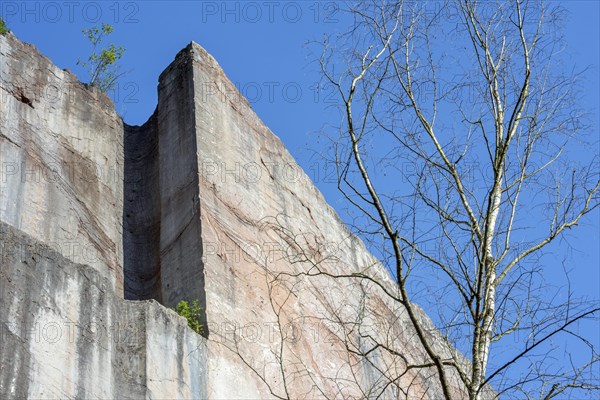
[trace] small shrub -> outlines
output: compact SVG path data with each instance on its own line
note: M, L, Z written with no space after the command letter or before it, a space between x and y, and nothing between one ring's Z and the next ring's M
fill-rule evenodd
M186 300L181 300L174 309L179 315L187 319L189 327L199 334L203 334L203 327L200 321L201 314L202 308L199 304L198 300L193 300L190 305Z
M96 87L106 92L114 87L117 78L122 75L119 71L119 67L116 63L121 59L125 51L124 47L111 44L107 48L99 49L104 38L113 32L113 28L110 24L102 23L101 27L95 26L89 29L85 29L82 31L91 43L93 47L93 50L87 61L78 60L77 64L85 68L90 76L88 85Z
M4 35L5 34L9 32L10 32L10 30L7 26L4 20L0 17L0 34Z

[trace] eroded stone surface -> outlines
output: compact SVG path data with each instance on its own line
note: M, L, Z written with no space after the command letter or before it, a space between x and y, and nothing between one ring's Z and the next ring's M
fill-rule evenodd
M0 219L48 244L72 261L91 265L112 282L116 292L122 292L123 284L122 260L123 160L123 124L109 98L98 90L86 88L75 76L56 67L32 46L19 41L11 34L0 36Z
M187 327L187 322L174 312L153 301L125 301L114 294L111 282L90 266L74 263L36 239L0 221L0 399L104 398L109 399L169 398L206 398L206 344L204 339Z
M124 172L123 245L126 250L124 254L124 298L135 300L154 299L162 303L162 296L160 267L161 263L160 256L161 208L159 192L159 172L157 119L155 114L142 127L125 125L124 140L125 157Z
M123 283L123 245L127 246L126 265L145 265L140 271L128 271L127 293L135 293L134 299L155 298L157 279L150 267L159 253L151 239L161 233L152 223L157 208L152 208L157 188L147 186L152 145L140 149L135 127L127 127L128 181L124 180L123 160L125 127L107 96L82 84L70 73L60 70L32 46L21 42L10 35L0 35L0 368L0 398L206 398L206 345L204 339L187 327L186 321L155 301L125 301ZM124 187L128 188L128 205L123 204ZM130 230L123 241L122 223ZM132 179L138 171L145 173L136 182ZM146 196L131 196L137 188ZM133 218L124 220L124 210Z
M29 47L10 36L0 37L0 84L3 97L0 119L0 151L4 168L0 206L2 255L0 321L5 332L1 346L0 397L223 398L441 398L441 391L431 369L411 369L406 366L427 360L400 304L390 298L398 295L389 273L347 229L278 138L263 124L211 56L194 43L182 50L159 78L158 109L141 128L124 125L105 96L82 85ZM183 320L154 301L126 301L152 299L171 307L181 300L199 300L204 307L205 340L188 329ZM114 181L98 172L83 180L64 178L64 164L72 161L117 167ZM53 343L36 341L31 328L55 323L78 327L71 340ZM64 235L100 253L97 261L79 260L59 246L53 253L47 249ZM10 168L23 163L47 169L55 164L61 179L29 182ZM36 93L53 85L71 88L73 98L51 102ZM118 339L95 335L86 326L124 324ZM424 314L419 315L430 328L432 342L442 351L447 347ZM457 397L464 395L456 377L452 377ZM379 285L352 275L360 273L373 278ZM375 341L383 345L372 352ZM135 336L125 327L135 327Z
M331 398L398 397L439 399L442 395L438 382L431 378L432 370L406 369L408 364L422 364L426 359L403 308L384 294L382 288L396 296L395 285L383 267L366 249L363 243L348 231L335 212L279 140L260 120L211 56L193 42L187 49L193 59L201 218L207 317L209 328L209 396L217 398L261 398L274 396L297 398L327 397ZM368 335L392 351L376 351L367 358L355 357L351 351L366 353L375 344ZM349 275L362 272L381 283L381 288L365 280L356 278L335 278L326 275ZM327 274L309 277L304 274L315 274L319 270ZM456 393L462 393L455 376ZM392 355L393 350L402 356Z

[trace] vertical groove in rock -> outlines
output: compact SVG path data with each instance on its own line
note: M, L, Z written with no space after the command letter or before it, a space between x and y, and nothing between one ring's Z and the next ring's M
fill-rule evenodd
M124 126L124 182L123 240L124 256L124 299L137 300L154 299L162 303L160 264L160 195L157 118L156 113L142 126Z
M181 300L191 301L196 300L205 308L204 275L202 260L202 249L200 213L199 174L193 71L193 47L189 46L178 54L175 60L160 77L158 91L158 105L155 112L143 126L124 126L124 149L125 157L123 230L125 298L135 300L154 299L168 306L174 306ZM204 314L201 322L206 323Z

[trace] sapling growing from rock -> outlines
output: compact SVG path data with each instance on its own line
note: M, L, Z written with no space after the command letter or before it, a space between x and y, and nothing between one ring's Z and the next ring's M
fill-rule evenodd
M111 44L107 47L103 48L99 48L104 38L113 32L113 28L110 24L102 23L101 28L94 24L93 28L81 30L93 46L92 54L88 57L87 61L78 60L77 64L80 65L86 69L90 78L88 84L90 86L96 87L105 92L113 88L117 78L124 74L119 73L119 67L116 63L123 55L125 51L124 47Z
M10 32L10 30L7 26L4 20L0 17L0 34L4 35L5 34L9 32Z
M199 304L198 300L193 300L191 304L184 300L181 300L174 309L179 315L187 319L189 327L199 334L203 335L203 326L200 322L200 318L202 310L202 308Z

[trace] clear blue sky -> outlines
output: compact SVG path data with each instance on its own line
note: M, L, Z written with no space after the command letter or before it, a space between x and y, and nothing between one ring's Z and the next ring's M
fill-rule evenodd
M320 76L305 43L342 28L336 21L344 18L336 10L336 3L311 1L236 2L208 1L104 1L96 2L74 1L1 1L0 13L18 38L33 44L61 68L68 68L85 80L83 72L76 64L78 57L84 58L91 50L80 30L99 22L111 23L116 30L109 40L127 48L122 63L123 69L130 71L121 81L116 100L117 110L128 124L143 124L155 108L157 99L156 89L158 76L179 50L193 40L209 51L218 61L228 76L250 100L254 109L262 119L281 139L308 174L314 176L315 168L322 168L316 184L344 218L343 205L334 185L323 180L323 166L316 163L312 153L320 151L316 133L333 117L327 92L316 95L315 88ZM591 67L583 98L584 104L594 115L596 136L600 125L600 69L600 8L597 0L561 2L571 12L566 28L568 50L577 68ZM572 260L575 266L572 284L579 288L581 293L596 298L600 297L600 258L599 237L600 215L597 211L577 233L566 236L574 249Z

